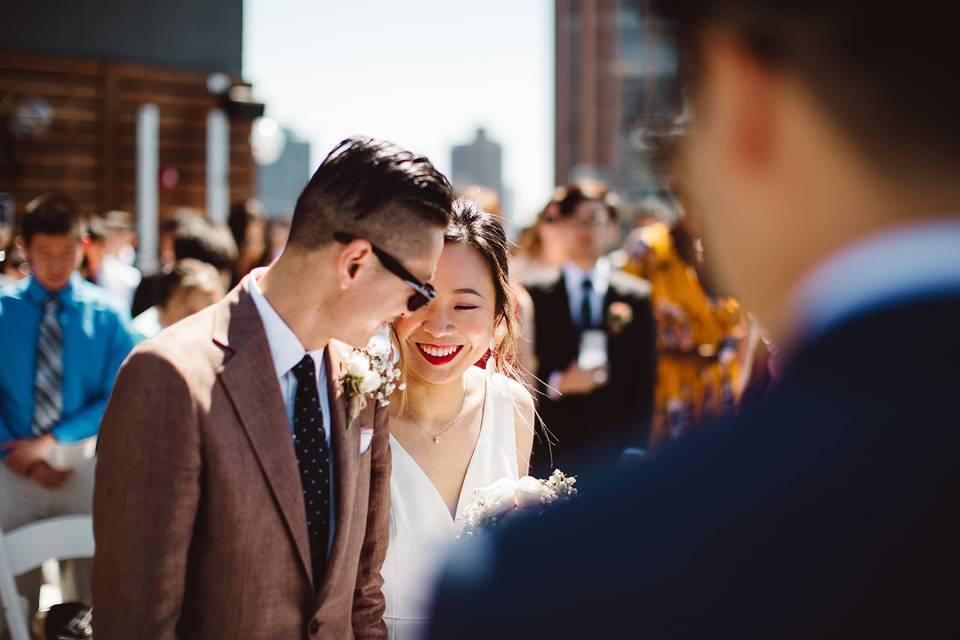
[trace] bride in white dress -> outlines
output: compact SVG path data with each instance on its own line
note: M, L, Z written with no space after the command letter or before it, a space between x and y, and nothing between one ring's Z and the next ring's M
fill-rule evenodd
M441 560L459 530L457 519L472 501L474 490L504 477L526 475L533 438L534 410L530 394L514 379L504 374L515 357L517 326L509 283L507 241L498 220L466 198L457 199L434 281L438 296L426 307L394 323L406 371L406 392L393 397L388 413L392 455L390 543L382 571L386 609L384 618L392 640L408 640L423 637L427 629L434 584ZM483 368L474 366L489 350L494 354Z

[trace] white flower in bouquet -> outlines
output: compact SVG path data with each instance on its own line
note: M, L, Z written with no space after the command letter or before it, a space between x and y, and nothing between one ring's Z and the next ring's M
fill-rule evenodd
M509 478L502 478L484 490L479 496L485 506L486 515L490 517L501 517L515 508L515 501L516 485L515 481Z
M577 495L576 479L565 475L558 469L546 481L527 476L517 479L503 478L488 486L479 488L474 491L474 500L465 510L461 521L462 529L459 537L469 537L480 531L492 528L504 519L522 511L533 511L542 512L547 505L560 501L569 500Z
M515 504L518 509L522 509L538 507L546 500L550 489L542 482L530 476L526 476L517 480L515 494Z

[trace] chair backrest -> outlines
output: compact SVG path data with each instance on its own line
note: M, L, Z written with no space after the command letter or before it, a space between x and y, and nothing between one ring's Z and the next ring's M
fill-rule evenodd
M14 530L0 534L0 539L8 557L9 569L15 577L38 567L48 559L92 558L94 554L94 542L92 526L92 517L88 515L53 517L25 525Z
M14 578L38 567L48 559L92 558L94 554L94 542L91 515L57 517L34 522L8 532L0 531L0 603L12 637L16 640L29 637L16 589Z

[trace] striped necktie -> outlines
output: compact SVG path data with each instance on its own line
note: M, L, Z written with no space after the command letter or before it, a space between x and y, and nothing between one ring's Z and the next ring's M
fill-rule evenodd
M63 373L62 350L62 335L58 311L59 306L55 297L51 295L43 301L43 314L40 325L37 349L32 430L38 436L48 433L62 417L62 385Z

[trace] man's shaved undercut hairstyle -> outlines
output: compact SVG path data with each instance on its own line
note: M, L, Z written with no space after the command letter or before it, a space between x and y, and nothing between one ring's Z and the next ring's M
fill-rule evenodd
M391 249L416 249L421 246L425 231L432 227L445 229L450 217L453 195L451 185L426 157L416 155L389 142L365 137L353 137L340 142L324 160L300 195L293 215L288 242L291 247L307 250L319 249L333 241L334 232L341 231L365 238Z

